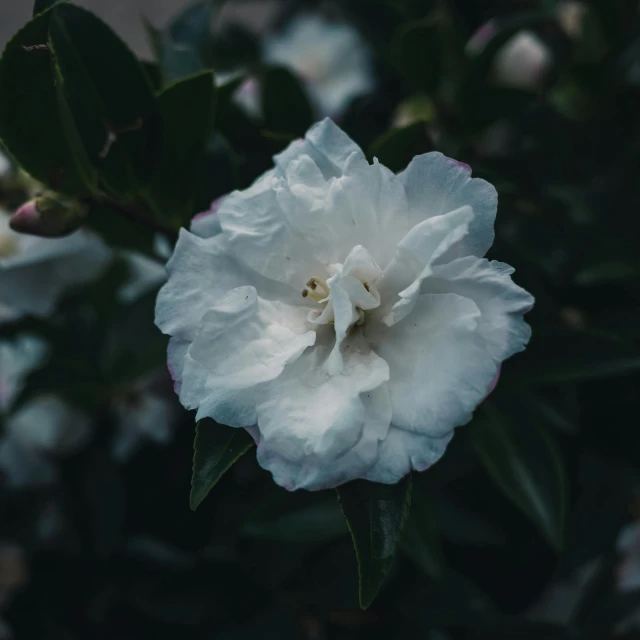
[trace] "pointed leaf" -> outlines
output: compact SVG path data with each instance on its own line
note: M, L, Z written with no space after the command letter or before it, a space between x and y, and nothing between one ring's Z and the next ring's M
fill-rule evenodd
M83 180L79 174L66 141L60 116L51 53L47 47L47 35L52 12L48 11L39 15L25 25L7 44L0 62L0 137L15 160L31 175L54 190L72 195L87 193Z
M66 0L35 0L34 4L33 13L34 17L46 11L55 5Z
M190 498L191 509L195 511L211 490L229 468L254 445L252 438L243 428L233 428L217 423L210 419L203 419L197 423L194 444L194 453L192 483Z
M196 199L198 195L196 187L204 159L207 143L211 136L214 123L217 91L213 72L204 72L168 86L159 96L159 100L165 134L162 143L162 149L154 177L149 189L151 198L164 217L179 223L184 223L192 218L197 212L194 208Z
M489 474L508 499L536 524L551 546L558 552L562 547L565 527L567 494L566 475L560 454L552 438L540 427L523 421L516 413L508 417L487 403L483 414L476 419L470 428L471 439L483 465Z
M411 478L409 474L395 485L384 485L361 480L355 481L342 486L337 489L339 501L353 540L358 564L359 578L359 594L360 606L364 609L369 607L383 584L391 568L408 515L411 501Z
M92 162L99 170L106 188L115 194L135 194L153 173L160 133L160 113L150 82L144 70L130 50L104 22L88 11L72 4L62 3L53 8L49 32L49 43L64 80L64 90L75 122Z

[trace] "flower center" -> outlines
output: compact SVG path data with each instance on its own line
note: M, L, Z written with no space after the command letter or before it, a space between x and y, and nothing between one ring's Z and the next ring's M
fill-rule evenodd
M19 249L17 240L10 235L6 234L0 236L0 258L6 258L14 256L17 254Z
M322 304L327 304L330 293L330 288L326 281L316 277L312 277L306 284L306 286L302 293L302 298L310 298L316 302Z

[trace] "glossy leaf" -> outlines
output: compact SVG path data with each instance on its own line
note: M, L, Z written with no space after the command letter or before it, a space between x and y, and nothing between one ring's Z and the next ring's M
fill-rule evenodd
M255 444L245 429L237 429L216 423L210 419L203 419L197 423L194 444L194 451L192 485L190 500L191 509L195 511L212 489L231 466Z
M559 551L563 546L565 531L567 488L566 474L560 454L554 442L547 433L536 425L524 421L515 414L504 415L492 405L485 404L484 411L469 427L473 444L483 465L491 477L509 500L532 520L555 550Z
M360 606L364 609L368 608L376 597L390 570L408 517L411 500L411 479L410 474L395 485L386 485L364 481L355 481L342 486L337 489L339 501L353 540L358 564L359 580L359 596Z
M195 213L194 204L198 195L195 187L203 160L207 143L211 136L215 115L217 93L213 72L205 72L188 78L167 87L159 96L159 100L165 135L162 142L161 156L152 182L149 189L153 203L164 217L179 223L186 223Z
M414 488L412 493L410 514L401 546L406 555L410 558L430 577L437 579L441 577L445 569L440 540L436 524L435 515L425 496Z
M130 50L105 23L91 13L74 5L63 3L53 8L49 33L49 43L64 81L64 90L76 125L92 162L99 170L106 189L115 194L135 194L148 180L153 173L160 136L160 113L148 77Z
M55 190L73 195L86 193L83 179L77 170L66 140L59 111L51 53L47 48L47 37L51 13L50 10L36 17L24 26L9 42L0 61L0 137L16 161L35 178Z
M34 4L33 13L34 18L39 14L43 13L55 5L61 2L68 1L66 0L35 0Z
M313 122L313 112L306 94L301 85L291 72L283 68L274 67L265 71L262 83L264 121L266 129L272 132L282 134L303 135Z

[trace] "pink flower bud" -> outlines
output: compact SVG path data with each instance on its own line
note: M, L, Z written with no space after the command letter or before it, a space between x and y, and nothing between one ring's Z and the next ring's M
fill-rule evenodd
M30 201L20 207L10 218L10 226L15 232L44 237L54 238L68 235L79 229L88 212L86 205L77 201L63 199L54 194L45 194L45 195Z

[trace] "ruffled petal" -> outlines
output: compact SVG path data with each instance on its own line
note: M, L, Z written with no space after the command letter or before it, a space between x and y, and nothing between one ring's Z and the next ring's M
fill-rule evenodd
M469 233L464 242L455 246L440 259L444 263L456 258L471 255L482 257L492 245L494 238L494 225L497 209L497 193L494 187L484 180L471 178L471 168L437 152L433 152L415 157L404 172L398 176L404 184L408 199L412 227L427 218L442 215L466 205L473 207L474 216L469 228Z
M387 437L380 444L376 462L363 478L375 482L390 484L396 483L411 471L424 472L441 458L453 436L453 431L440 437L434 437L403 430L391 424Z
M474 211L468 206L464 206L456 210L441 216L432 217L416 225L399 243L395 256L385 270L379 287L386 304L381 310L382 321L390 326L400 321L411 312L421 292L422 283L433 273L433 265L446 253L467 235ZM396 303L397 296L401 297Z
M386 383L389 378L389 371L385 362L371 351L349 351L344 354L345 364L342 374L331 377L323 371L322 364L328 353L328 348L316 347L286 369L282 376L269 385L257 410L259 432L258 459L261 465L272 472L277 483L291 490L299 488L316 489L331 487L361 476L375 461L379 441L385 438L390 423L391 409Z
M485 397L499 366L487 349L485 342L478 329L482 314L473 301L455 294L426 294L419 297L412 313L390 328L379 325L368 329L367 338L373 349L388 362L391 376L389 384L393 414L392 423L403 429L434 437L442 437L456 427L469 421L475 408Z
M167 265L168 281L159 292L156 308L156 323L163 332L183 340L194 340L203 315L223 297L229 290L246 285L252 285L259 288L261 297L289 301L297 301L301 299L300 293L278 283L269 281L239 264L229 253L224 236L220 235L209 238L202 238L182 229L173 256Z
M502 361L523 350L530 339L531 329L523 319L523 315L530 311L534 303L534 297L512 281L513 268L503 263L470 257L466 257L436 268L432 276L423 282L422 290L431 293L454 293L474 301L481 314L478 329L483 337L489 354L497 361Z
M246 393L253 388L278 377L287 365L297 360L306 348L315 344L316 332L306 330L305 310L288 307L259 298L254 287L241 287L231 291L202 318L200 331L188 351L183 368L180 395L182 403L189 408L198 408L197 418L211 417L222 423L238 426L249 426L232 422L224 414L230 399L238 397L241 391Z

